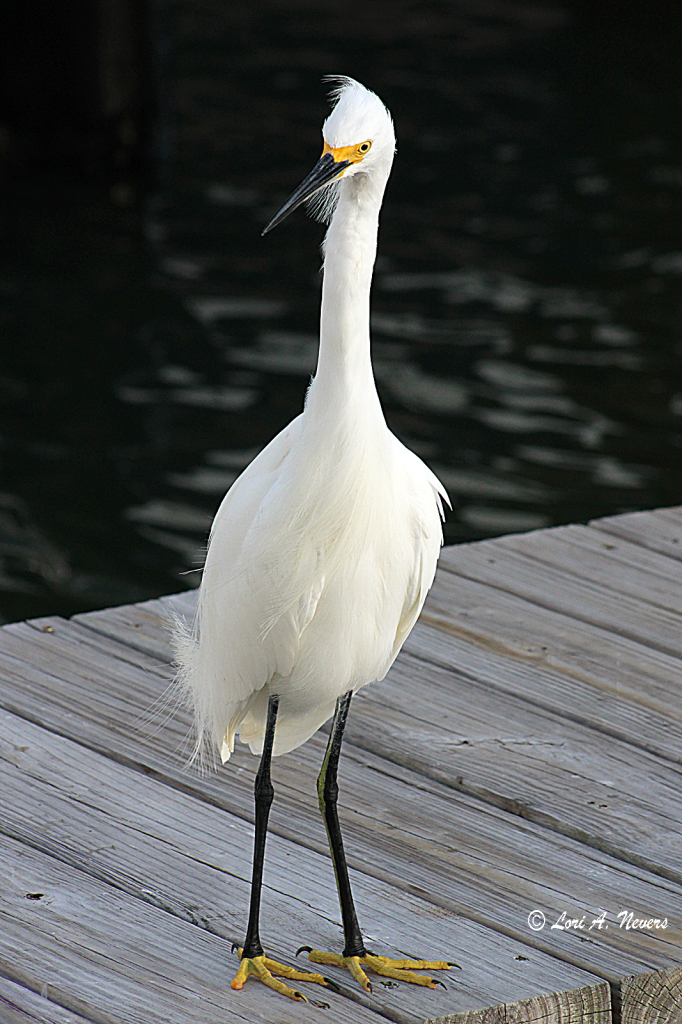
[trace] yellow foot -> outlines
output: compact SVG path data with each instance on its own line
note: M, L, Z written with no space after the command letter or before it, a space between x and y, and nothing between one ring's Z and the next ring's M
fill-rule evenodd
M279 993L297 1001L308 1001L302 993L279 980L277 976L284 977L294 981L311 982L327 986L330 982L320 974L300 971L261 955L255 957L242 959L237 973L231 983L231 988L239 991L250 976L255 977L266 985ZM319 1004L315 1005L328 1008L328 1004ZM240 947L238 951L240 956L243 951Z
M354 956L346 957L340 954L314 950L309 947L302 947L298 950L297 955L304 950L308 952L308 959L315 963L338 966L348 969L364 990L371 993L372 987L362 966L367 967L376 974L401 981L433 988L440 986L445 987L443 983L428 976L413 973L417 970L446 970L451 967L458 967L454 962L413 960L395 960L368 952L363 956Z

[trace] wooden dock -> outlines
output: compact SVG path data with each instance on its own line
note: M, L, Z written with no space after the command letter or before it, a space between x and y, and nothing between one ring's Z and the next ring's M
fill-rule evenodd
M250 878L255 758L240 745L227 768L203 777L185 767L189 716L163 703L172 674L167 629L170 608L190 615L195 592L105 611L7 625L0 633L0 1024L215 1024L333 1022L414 1024L439 1017L455 1024L540 1021L567 1024L681 1024L682 1012L682 508L623 516L445 549L423 616L387 679L363 690L353 703L340 769L340 809L361 923L376 952L457 960L443 991L380 983L368 997L342 972L329 968L343 991L310 993L330 1007L292 1003L252 981L238 994L228 986L238 963L230 945L243 939ZM314 785L326 738L320 734L273 765L275 793L266 861L262 934L268 953L289 963L299 944L341 949L340 914Z

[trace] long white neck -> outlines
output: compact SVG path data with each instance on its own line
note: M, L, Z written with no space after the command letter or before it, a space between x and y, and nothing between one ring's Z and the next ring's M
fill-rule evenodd
M370 291L377 244L378 220L385 184L365 174L357 174L340 182L340 197L326 237L321 310L320 343L316 375L308 396L307 408L320 412L338 408L339 402L346 410L350 407L383 416L376 391L370 357Z

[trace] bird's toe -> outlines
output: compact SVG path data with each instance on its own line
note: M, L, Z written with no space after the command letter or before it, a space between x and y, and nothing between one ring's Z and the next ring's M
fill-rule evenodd
M403 982L431 988L435 988L439 986L446 987L442 982L423 974L417 974L416 971L429 970L447 970L451 965L445 961L432 961L408 959L394 959L367 953L362 962L376 974Z
M364 968L367 968L374 973L387 978L431 988L446 987L442 981L415 972L427 970L445 970L458 965L445 961L432 961L408 959L393 959L367 952L362 956L344 956L340 954L312 949L303 945L298 952L307 951L310 962L346 968L365 991L371 993L372 987Z
M262 983L283 995L296 1001L309 1001L302 993L279 979L285 978L291 981L317 983L325 986L329 983L322 975L309 972L300 971L262 955L250 958L242 958L238 971L231 983L232 990L240 990L249 977L254 977Z

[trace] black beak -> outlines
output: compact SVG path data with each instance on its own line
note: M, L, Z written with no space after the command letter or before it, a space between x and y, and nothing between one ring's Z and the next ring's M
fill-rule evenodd
M265 228L262 233L263 236L280 223L292 212L302 204L321 188L333 181L350 165L350 160L335 162L331 153L326 153L321 158L310 173L291 195Z

